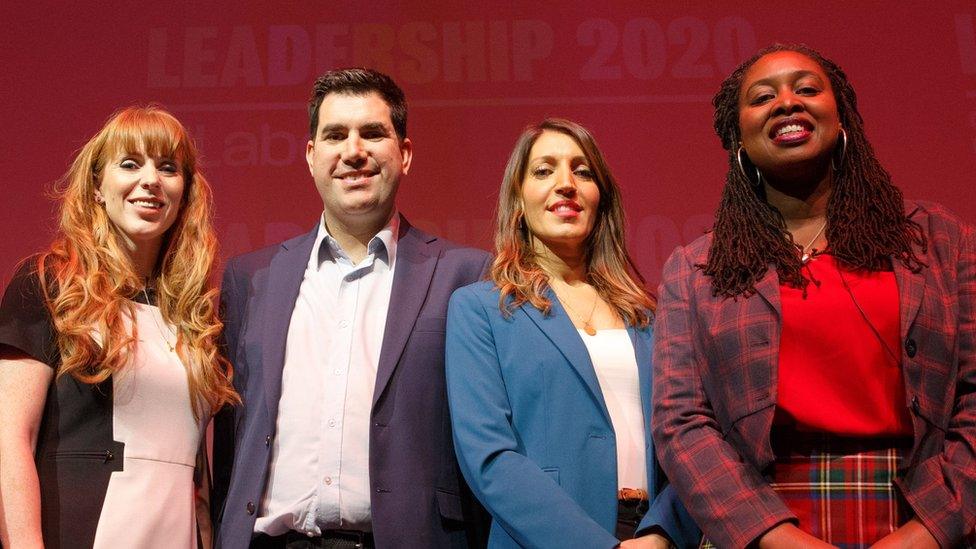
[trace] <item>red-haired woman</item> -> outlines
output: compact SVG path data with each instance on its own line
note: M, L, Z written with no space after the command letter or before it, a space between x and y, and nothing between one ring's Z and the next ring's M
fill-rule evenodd
M230 368L218 353L216 340L221 326L213 306L214 291L208 283L216 246L210 218L211 189L197 169L197 151L180 122L158 107L120 110L80 151L63 181L59 232L49 249L26 262L6 290L0 310L0 534L5 547L197 547L199 535L195 515L195 468L205 426L214 410L238 399L229 382Z

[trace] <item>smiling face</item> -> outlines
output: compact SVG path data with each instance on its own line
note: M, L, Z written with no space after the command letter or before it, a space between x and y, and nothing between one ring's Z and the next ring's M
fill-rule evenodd
M177 219L181 207L185 183L183 170L176 160L165 157L153 157L146 154L144 148L136 152L121 151L109 157L103 168L95 193L96 200L103 205L108 218L124 238L126 246L132 251L142 249L153 250L158 249L164 235Z
M595 225L600 201L600 191L593 172L583 151L573 138L561 132L544 131L531 147L521 190L525 221L530 232L536 239L550 249L569 247L581 250Z
M741 142L751 161L767 176L788 180L810 170L825 170L837 141L841 125L836 100L827 75L817 62L800 53L791 51L779 51L761 57L745 73L739 95L739 126Z
M347 226L369 226L385 222L392 213L400 177L408 172L412 155L412 146L408 138L399 139L392 124L389 106L378 93L372 92L365 95L335 93L327 95L321 103L317 130L307 145L306 157L310 171L323 201L326 220L338 219Z

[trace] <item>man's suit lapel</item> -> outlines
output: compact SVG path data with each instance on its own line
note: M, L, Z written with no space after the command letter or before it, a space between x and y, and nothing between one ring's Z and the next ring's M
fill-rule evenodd
M425 301L439 255L430 244L437 239L412 227L402 216L400 222L400 235L397 242L394 276L384 335L378 365L376 382L373 399L374 406L390 380Z
M262 342L262 367L264 379L264 395L270 418L275 421L281 392L282 374L284 363L286 342L291 318L318 229L318 224L311 232L282 243L280 249L270 262L266 291L267 298L263 302L262 324L257 328L263 331Z
M523 304L520 308L552 342L571 365L590 391L591 395L598 404L607 422L612 425L611 419L593 366L587 350L570 318L551 289L546 289L546 296L552 303L550 314L546 316L532 305L528 303Z

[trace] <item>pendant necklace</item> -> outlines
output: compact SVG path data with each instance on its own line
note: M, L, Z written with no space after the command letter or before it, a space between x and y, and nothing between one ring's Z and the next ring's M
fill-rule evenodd
M149 312L154 324L163 340L163 341L170 352L175 352L175 348L173 344L171 344L167 336L167 332L164 331L157 320L155 312L150 310ZM143 294L146 300L146 304L151 306L145 286L143 289Z
M827 223L826 218L817 232L811 240L806 246L801 247L797 245L800 249L801 255L801 264L805 265L812 259L813 255L817 250L811 248L823 232Z
M596 306L598 302L599 294L595 293L592 307L588 316L584 319L568 302L561 299L562 304L580 320L584 323L582 328L585 333L590 336L596 336L597 331L591 322ZM559 297L559 293L551 286L555 294Z

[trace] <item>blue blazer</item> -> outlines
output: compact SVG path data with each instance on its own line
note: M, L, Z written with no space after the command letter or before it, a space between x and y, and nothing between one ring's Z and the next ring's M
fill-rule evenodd
M494 517L489 539L489 547L612 548L619 542L614 535L617 511L616 443L612 423L588 351L558 300L549 292L552 308L548 317L527 303L506 316L499 310L499 293L491 282L481 282L456 290L449 305L446 350L447 387L456 450L463 475L477 497ZM660 526L679 547L698 545L699 535L695 525L656 465L650 430L651 396L651 329L628 328L636 353L644 414L648 487L653 501L637 532Z
M380 354L369 429L369 467L374 538L378 547L459 548L477 545L480 525L476 504L458 474L450 431L443 371L445 320L448 301L454 289L479 279L488 264L488 253L458 246L419 231L401 218L396 264L385 332ZM216 546L231 549L246 548L251 540L256 514L265 488L281 392L286 340L291 317L316 234L316 229L289 241L232 259L227 263L221 293L227 355L235 368L234 384L243 399L243 406L223 411L215 420L214 449L214 508L218 521Z

